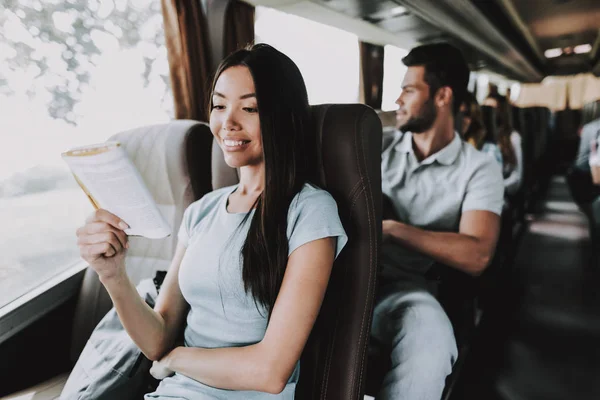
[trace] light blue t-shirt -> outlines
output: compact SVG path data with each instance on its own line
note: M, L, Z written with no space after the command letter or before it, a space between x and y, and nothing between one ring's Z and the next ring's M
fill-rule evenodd
M497 163L498 163L502 168L504 163L501 151L498 145L494 143L489 142L485 142L480 151L494 158Z
M244 223L247 213L228 213L226 200L238 185L211 192L188 207L185 212L179 234L179 242L187 248L179 270L179 284L183 296L190 306L184 334L185 346L207 348L247 346L260 342L266 333L268 313L261 305L258 309L251 294L245 292L242 277L242 263L241 250L247 235L254 209ZM336 202L329 193L307 183L292 201L288 212L287 233L290 254L303 244L326 237L337 237L336 258L346 244L347 237L340 220ZM293 399L299 375L299 363L282 393L275 395L253 391L232 391L211 387L180 374L164 379L154 393L146 395L145 399L242 399L246 400Z

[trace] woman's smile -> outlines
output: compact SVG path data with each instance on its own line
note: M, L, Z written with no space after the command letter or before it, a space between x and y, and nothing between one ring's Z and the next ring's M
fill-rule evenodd
M249 145L252 142L249 140L245 140L232 138L222 139L223 145L223 150L230 152L236 152L245 150Z

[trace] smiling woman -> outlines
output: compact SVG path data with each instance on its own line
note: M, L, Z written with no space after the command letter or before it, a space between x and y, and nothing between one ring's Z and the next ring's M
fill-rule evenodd
M308 98L302 76L293 61L269 45L260 44L232 53L219 65L212 88L210 127L229 167L240 169L240 184L209 192L186 209L178 236L178 246L153 310L148 307L135 290L125 265L127 239L119 218L105 210L98 210L77 233L81 255L97 273L113 302L120 319L129 336L146 356L155 362L154 373L163 379L154 393L146 394L145 399L189 398L200 399L293 399L299 377L299 360L320 309L335 259L348 240L338 214L336 203L329 193L310 183L304 139L308 135L309 111ZM182 325L184 329L184 346L176 346ZM279 90L285 81L286 91Z

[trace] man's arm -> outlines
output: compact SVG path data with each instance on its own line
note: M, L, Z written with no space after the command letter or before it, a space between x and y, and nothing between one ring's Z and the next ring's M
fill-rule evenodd
M463 213L461 219L458 233L428 231L396 221L388 220L383 221L383 234L385 239L393 240L402 245L426 255L441 263L457 269L474 276L480 275L492 260L495 250L500 228L500 217L491 211L472 210Z

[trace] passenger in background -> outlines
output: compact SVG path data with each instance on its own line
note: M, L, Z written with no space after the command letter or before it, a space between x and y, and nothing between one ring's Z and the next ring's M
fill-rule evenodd
M473 93L467 92L460 109L463 114L463 139L476 148L494 158L499 166L503 165L502 153L496 142L495 138L487 131L483 122L481 107L479 105Z
M591 147L592 142L600 137L600 118L594 120L589 122L582 127L580 143L575 163L575 167L583 171L590 171L589 161L592 145Z
M498 86L492 83L488 83L488 93L487 97L483 101L482 105L486 106L497 107L498 98L500 95L498 91Z
M461 133L464 140L480 151L483 146L486 133L481 114L481 109L475 97L471 92L467 92L465 96L465 100L461 105L460 110L463 118L462 129Z
M504 162L502 152L493 136L486 131L486 133L482 147L481 151L486 154L492 158L503 168Z
M502 155L504 183L506 194L511 195L515 194L521 185L523 173L523 156L521 135L513 129L510 114L510 106L506 97L500 96L497 97L496 120L498 135L497 142Z
M600 137L600 117L584 125L581 131L579 149L574 164L567 174L567 182L574 199L587 215L591 215L590 203L600 195L600 186L594 185L592 179L589 159L592 147L592 142L596 140Z
M439 400L457 355L457 348L451 322L436 297L436 281L428 281L428 274L436 264L472 275L480 275L493 257L499 232L503 198L502 172L498 164L463 141L454 128L454 119L464 98L469 77L469 70L460 51L445 42L414 48L402 61L408 67L402 86L402 92L396 102L399 106L397 119L399 130L386 134L382 156L382 191L390 199L397 218L383 220L382 269L378 294L375 304L371 336L372 350L391 349L391 369L385 376L378 400L404 399Z
M516 105L515 104L512 93L511 87L509 87L506 89L506 93L505 97L508 102L509 106L509 109L512 115L512 107Z
M486 143L486 131L482 121L481 110L473 93L467 92L465 100L461 106L460 110L463 116L463 139L477 149L489 154L503 167L505 193L511 195L517 192L521 184L523 175L523 156L521 135L513 129L509 113L510 107L506 97L498 95L494 97L496 108L496 123L498 127L498 134L497 145L491 141L491 136Z

